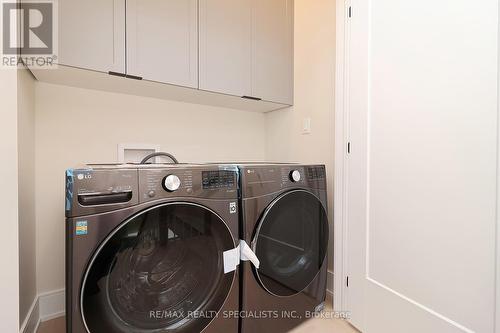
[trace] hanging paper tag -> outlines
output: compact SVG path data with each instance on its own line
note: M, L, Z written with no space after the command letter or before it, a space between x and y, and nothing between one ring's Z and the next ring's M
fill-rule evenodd
M249 261L258 269L260 265L260 261L252 250L244 240L240 240L240 244L235 248L231 250L226 251L223 253L224 269L224 273L226 274L230 272L235 271L241 261Z
M231 250L226 251L223 253L224 269L224 274L226 274L230 272L235 271L240 261L240 245L237 245L239 246Z
M260 265L260 262L256 255L250 247L244 240L240 240L240 259L243 261L249 261L258 269Z

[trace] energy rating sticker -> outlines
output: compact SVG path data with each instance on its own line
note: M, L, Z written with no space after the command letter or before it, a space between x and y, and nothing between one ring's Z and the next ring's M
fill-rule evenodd
M88 232L88 222L86 221L77 221L76 224L76 235L86 235Z

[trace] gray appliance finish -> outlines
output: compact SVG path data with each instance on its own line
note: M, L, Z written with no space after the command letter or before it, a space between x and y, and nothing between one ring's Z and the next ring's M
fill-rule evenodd
M210 166L192 165L95 165L66 171L66 290L67 332L78 333L153 332L200 333L238 332L238 321L237 317L227 318L221 314L239 311L239 271L224 273L223 253L238 246L239 231L238 205L238 170L235 166L214 165Z
M327 272L328 225L327 212L327 192L324 165L286 165L282 164L258 165L240 165L242 239L249 243L260 261L259 270L247 262L241 264L242 294L241 301L242 313L240 333L273 333L286 332L299 324L323 307L326 296Z

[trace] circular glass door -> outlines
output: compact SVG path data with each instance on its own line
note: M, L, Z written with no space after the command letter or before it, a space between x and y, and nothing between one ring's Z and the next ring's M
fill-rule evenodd
M328 225L327 214L319 199L309 192L301 190L296 190L284 194L273 201L265 211L254 236L253 249L260 261L260 268L255 271L259 281L264 288L273 295L282 296L292 296L302 291L314 280L322 266L326 255L328 243Z
M96 252L87 270L81 293L81 307L84 321L89 333L140 332L200 332L208 325L223 305L232 285L234 273L224 274L223 263L223 252L234 248L234 242L230 232L226 225L215 213L204 207L198 205L185 203L168 203L142 212L124 223L107 238Z

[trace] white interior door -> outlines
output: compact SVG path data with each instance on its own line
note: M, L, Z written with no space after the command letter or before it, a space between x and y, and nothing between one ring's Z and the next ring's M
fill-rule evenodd
M352 323L366 333L451 333L466 332L493 333L495 329L495 262L497 192L498 110L498 0L411 1L391 0L352 0L352 16L349 20L348 99L350 154L348 158L348 191L347 196L349 271L348 297Z

